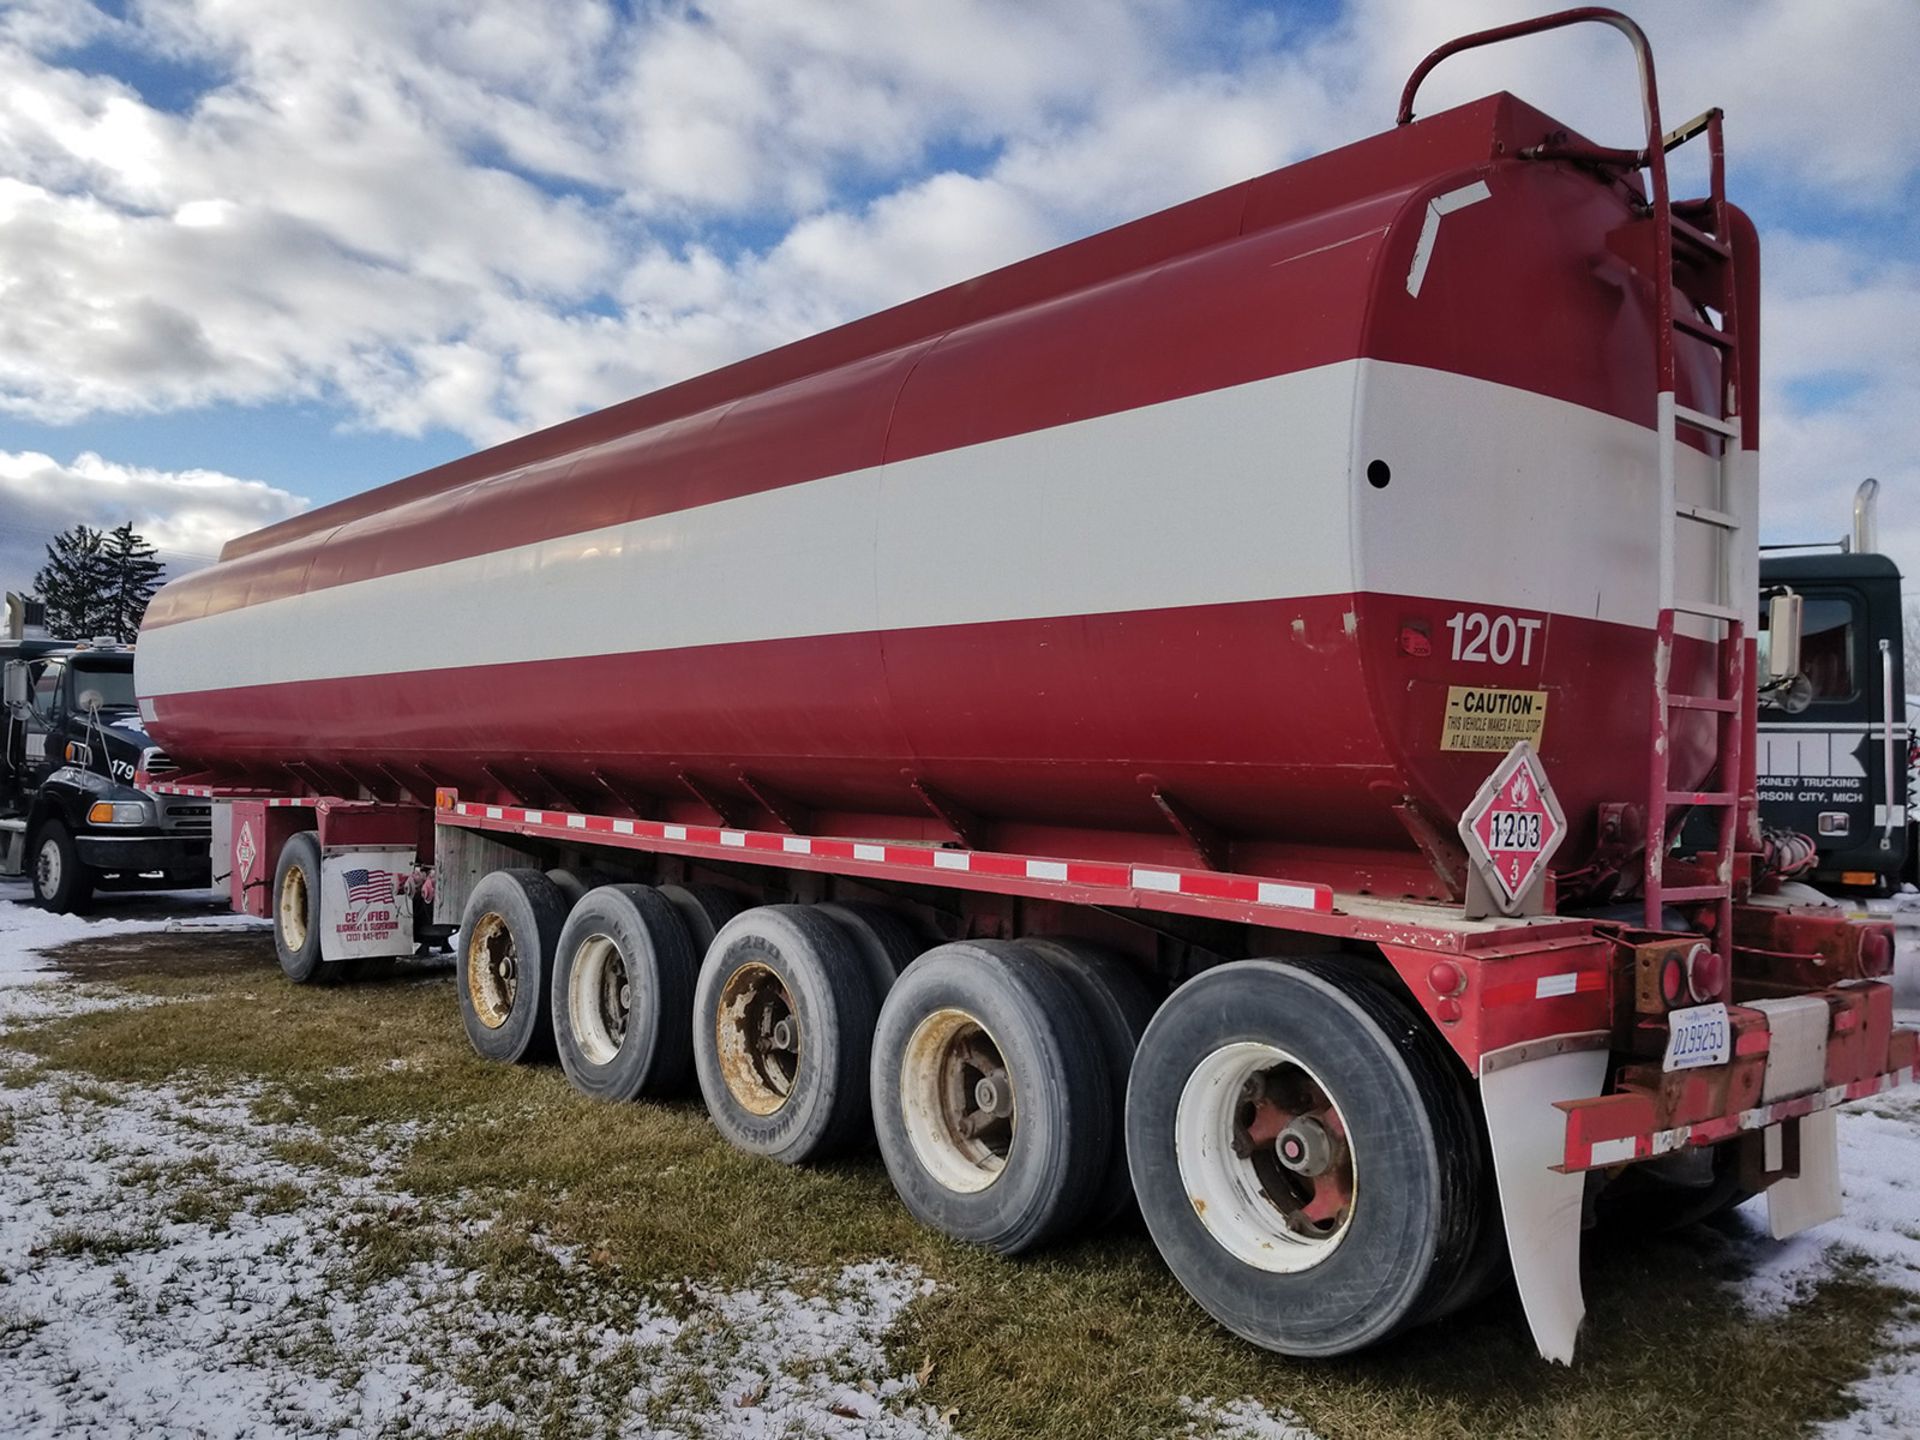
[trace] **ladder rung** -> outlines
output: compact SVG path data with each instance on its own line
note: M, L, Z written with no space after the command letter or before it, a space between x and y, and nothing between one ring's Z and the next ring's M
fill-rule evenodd
M1676 422L1734 439L1740 438L1740 429L1736 419L1723 419L1676 404L1674 410Z
M1663 902L1686 903L1729 898L1730 893L1729 887L1717 885L1673 887L1661 886L1658 891L1659 897Z
M1730 622L1744 622L1749 618L1744 610L1708 601L1686 601L1676 600L1669 608L1678 613L1683 613Z
M1725 242L1699 229L1676 216L1670 216L1673 233L1676 240L1721 259L1731 259L1731 249Z
M1738 520L1729 513L1708 507L1683 504L1676 507L1675 516L1730 531L1734 531L1740 528Z
M1733 337L1717 327L1692 315L1676 312L1672 318L1676 328L1723 350L1731 350L1734 345Z
M1722 808L1734 804L1736 797L1732 792L1709 791L1666 791L1665 800L1668 805L1690 805Z
M1724 713L1737 713L1741 702L1736 698L1725 698L1687 694L1670 694L1667 698L1667 704L1673 708Z
M1663 136L1661 143L1662 149L1669 152L1707 130L1718 112L1717 107L1706 110Z

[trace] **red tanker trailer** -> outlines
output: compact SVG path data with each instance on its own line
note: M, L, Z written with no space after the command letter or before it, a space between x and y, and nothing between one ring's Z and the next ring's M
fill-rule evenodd
M1832 1105L1914 1078L1915 1036L1892 1025L1890 929L1798 912L1772 899L1752 777L1758 330L1756 237L1722 192L1719 111L1663 134L1644 36L1612 11L1580 11L1466 38L1421 65L1394 130L770 353L256 532L155 597L136 653L145 721L183 771L157 786L223 799L235 904L272 917L288 975L318 981L455 928L461 1014L478 1050L507 1061L554 1053L586 1092L623 1100L697 1081L731 1142L791 1163L876 1135L902 1200L929 1225L1012 1253L1138 1203L1171 1269L1214 1316L1264 1346L1336 1354L1452 1310L1512 1269L1542 1352L1568 1359L1578 1323L1581 1215L1610 1208L1682 1222L1766 1188L1777 1234L1824 1219L1838 1204ZM1647 147L1602 149L1505 93L1413 123L1419 80L1458 48L1591 18L1626 32L1643 70ZM1665 152L1704 134L1710 193L1670 199ZM1792 597L1780 599L1769 663L1792 668Z

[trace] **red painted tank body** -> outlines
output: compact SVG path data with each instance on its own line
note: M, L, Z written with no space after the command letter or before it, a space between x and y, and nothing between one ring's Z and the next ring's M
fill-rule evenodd
M1500 94L1168 210L779 350L437 468L233 541L217 565L170 583L153 602L136 653L150 730L185 769L226 784L453 783L465 794L587 806L611 792L661 819L710 815L698 791L753 822L768 801L825 833L941 841L953 834L922 792L1003 850L1172 863L1192 858L1153 792L1231 846L1231 868L1398 895L1442 893L1405 825L1408 806L1447 832L1498 754L1441 748L1450 687L1545 697L1539 748L1573 830L1557 864L1577 868L1592 850L1597 806L1644 797L1657 535L1653 294L1629 257L1634 192L1568 164L1516 158L1561 125ZM1704 718L1674 734L1676 786L1703 774L1711 740ZM1703 409L1714 365L1682 343L1680 403ZM1708 688L1706 644L1681 641L1680 684ZM1682 498L1709 472L1704 441L1683 452ZM1744 450L1755 448L1757 367L1748 366Z

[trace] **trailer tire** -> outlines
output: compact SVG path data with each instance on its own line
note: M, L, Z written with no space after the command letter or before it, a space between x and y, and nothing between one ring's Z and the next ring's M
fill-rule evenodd
M805 905L779 905L751 908L725 924L709 947L697 984L693 1012L693 1048L700 1087L717 1129L735 1147L793 1165L850 1149L871 1133L867 1076L878 1003L870 973L842 928Z
M569 908L577 904L588 892L589 887L583 879L573 872L562 868L554 868L544 872L549 879L559 888Z
M529 867L491 871L475 885L464 908L456 966L457 990L463 1024L475 1050L486 1059L523 1064L552 1057L554 1050L550 972L568 909L563 891L541 871Z
M284 975L295 984L331 985L347 978L352 966L347 962L329 962L323 959L321 936L322 856L317 834L309 829L290 835L276 859L271 897L276 955Z
M1224 1326L1256 1344L1292 1356L1325 1356L1351 1352L1438 1313L1473 1260L1486 1208L1485 1167L1467 1091L1436 1034L1389 989L1340 965L1306 960L1234 962L1205 972L1175 991L1147 1029L1130 1084L1126 1128L1134 1187L1155 1244L1181 1285Z
M911 924L896 913L882 906L857 903L825 903L814 906L816 912L828 917L841 927L863 959L874 982L877 996L883 1001L897 977L925 948Z
M33 896L42 907L54 913L84 914L90 906L96 877L79 855L71 834L64 822L56 818L48 818L35 833L30 865Z
M1036 937L1017 942L1053 967L1073 987L1094 1025L1107 1076L1113 1120L1112 1143L1106 1166L1104 1187L1086 1219L1094 1226L1111 1224L1134 1203L1127 1161L1123 1123L1129 1078L1140 1041L1157 1008L1148 986L1124 960L1096 944L1071 937Z
M572 907L556 943L551 1002L555 1040L561 1065L574 1088L598 1100L625 1101L683 1090L692 1071L691 1016L697 961L687 930L675 908L650 886L602 886L587 892Z
M703 959L719 931L748 907L731 891L712 885L669 885L659 887L659 893L673 905L689 934L697 963Z
M1082 1220L1100 1197L1116 1128L1098 1032L1073 986L1053 965L1013 942L976 941L947 943L918 958L899 978L883 1006L873 1052L872 1093L879 1147L896 1191L912 1215L936 1231L1007 1254L1021 1253L1059 1237Z

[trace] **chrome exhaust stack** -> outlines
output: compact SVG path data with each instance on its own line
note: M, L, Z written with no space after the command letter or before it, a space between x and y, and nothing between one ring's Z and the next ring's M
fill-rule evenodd
M1878 553L1877 501L1881 483L1874 478L1866 478L1857 487L1853 504L1853 525L1850 546L1852 552L1865 554Z

